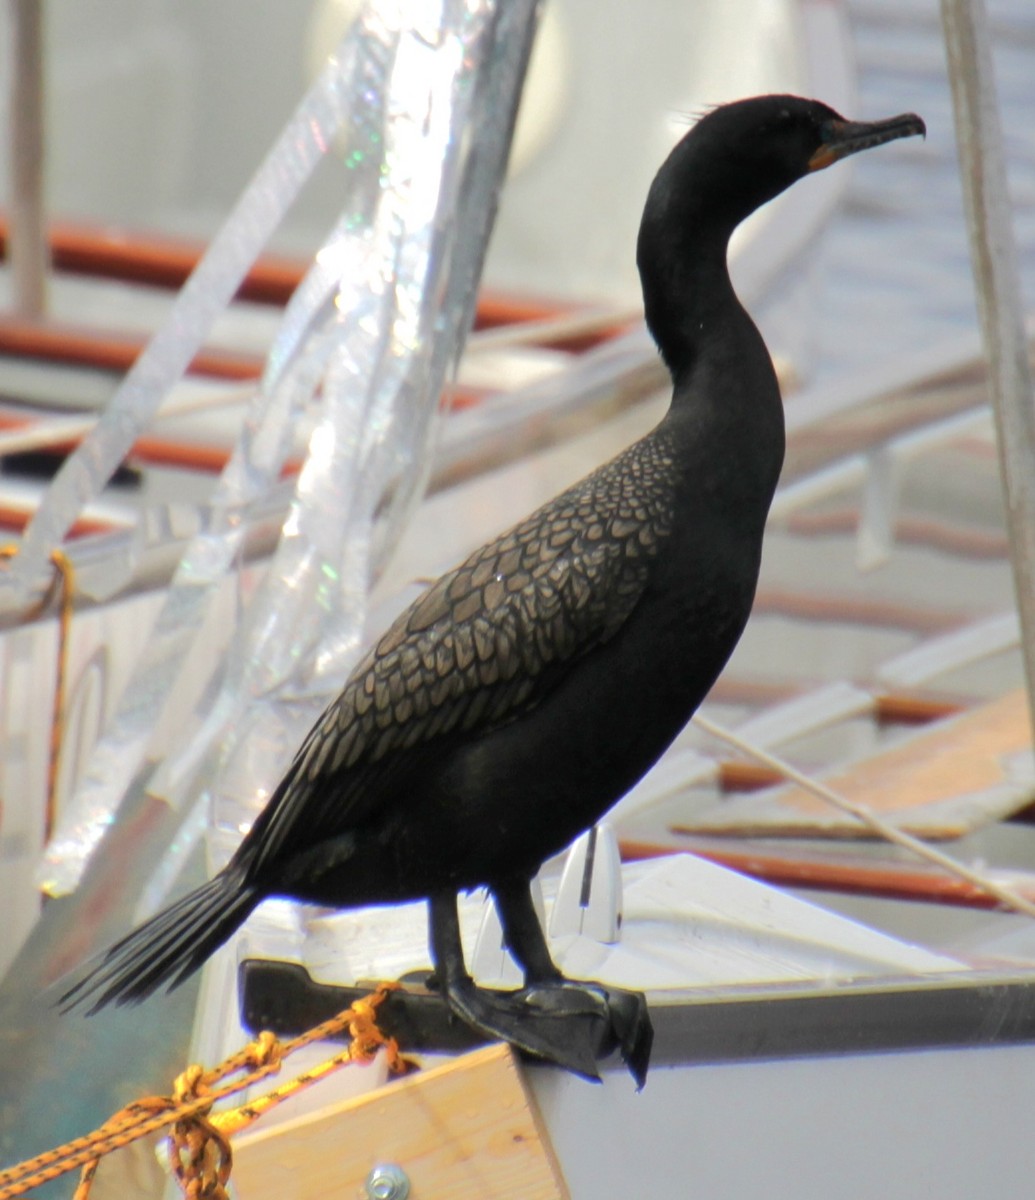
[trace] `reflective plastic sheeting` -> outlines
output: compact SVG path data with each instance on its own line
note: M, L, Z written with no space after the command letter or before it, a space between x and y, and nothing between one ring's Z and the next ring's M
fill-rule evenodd
M298 158L311 158L313 147L344 153L348 178L341 216L288 307L237 447L217 489L210 526L190 544L174 579L153 636L47 853L41 882L54 893L72 889L146 755L149 737L169 695L207 605L233 572L247 526L248 505L277 480L299 412L316 410L318 417L280 545L222 661L213 663L198 731L173 750L148 789L194 812L197 830L199 796L233 843L261 805L306 729L345 678L362 634L367 586L389 552L427 474L426 453L442 388L468 329L534 27L536 0L369 4L363 10L253 184L284 194L279 172L294 180ZM229 224L212 247L235 240ZM113 459L112 447L95 461Z

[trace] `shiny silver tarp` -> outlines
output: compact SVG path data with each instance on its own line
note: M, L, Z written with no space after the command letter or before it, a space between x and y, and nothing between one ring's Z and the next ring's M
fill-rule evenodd
M537 0L441 0L421 4L370 0L302 104L101 422L58 475L1 587L28 595L78 512L99 491L158 407L323 152L345 154L349 181L342 214L288 310L233 458L219 482L208 520L183 557L149 642L48 853L43 876L53 894L74 892L50 904L0 990L0 1041L6 1049L0 1101L0 1157L8 1163L98 1123L132 1089L162 1088L167 1062L186 1048L185 1005L61 1020L39 999L43 990L138 911L145 886L154 904L176 870L158 870L163 857L198 873L190 838L210 812L233 839L253 815L317 712L342 683L362 635L366 591L422 488L439 396L467 334L534 28ZM211 676L191 732L152 778L147 744L210 603L236 574L250 509L279 476L294 426L303 411L315 414L315 429L278 550ZM137 544L116 567L128 574Z
M288 159L292 188L299 160L311 166L315 147L345 153L349 185L343 213L289 306L236 450L217 487L207 528L188 545L149 641L46 855L41 882L52 895L70 890L141 765L205 613L238 561L249 508L275 484L288 454L292 432L302 412L316 407L317 423L277 554L222 663L214 663L201 732L191 732L152 783L152 790L177 805L218 793L219 764L234 761L240 812L220 813L219 822L238 830L252 818L262 784L270 786L326 699L340 686L361 635L366 589L426 476L426 449L443 383L471 321L476 284L509 140L514 92L527 50L523 36L511 39L502 26L530 27L531 5L508 6L505 21L490 3L444 6L408 6L372 5L356 23L296 117L271 157ZM283 176L267 162L249 193ZM114 406L135 404L136 394L122 389ZM135 433L147 397L127 420ZM111 461L104 444L87 462ZM283 208L286 185L278 181L275 207ZM242 780L238 753L251 762Z

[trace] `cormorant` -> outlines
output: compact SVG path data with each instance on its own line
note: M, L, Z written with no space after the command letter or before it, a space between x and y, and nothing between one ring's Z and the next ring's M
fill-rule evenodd
M672 150L650 187L636 248L647 322L675 383L670 409L655 430L449 571L398 618L358 665L305 740L280 784L227 866L211 880L118 941L63 998L67 1006L135 1002L195 971L264 898L277 895L339 908L425 898L430 902L430 944L438 984L454 1012L480 1030L583 1073L595 1074L595 1048L584 1017L603 1018L640 1083L646 1071L652 1027L641 995L564 980L553 963L530 899L529 882L543 863L604 814L657 760L701 703L740 638L754 600L765 522L785 453L781 398L767 348L732 289L726 262L729 236L745 217L800 178L858 151L926 131L913 113L874 123L851 123L820 102L772 94L724 105L704 115ZM510 994L479 988L466 972L457 919L457 893L483 885L494 894L508 945L525 970L526 988Z

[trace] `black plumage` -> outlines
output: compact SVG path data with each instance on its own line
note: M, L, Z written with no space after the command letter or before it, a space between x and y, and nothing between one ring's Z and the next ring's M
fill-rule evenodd
M69 1005L135 1001L195 971L263 898L277 894L337 907L429 897L433 958L446 999L470 1023L575 1069L592 1071L592 1055L568 1028L589 1012L605 1014L639 1077L645 1069L650 1027L643 1005L560 979L529 901L528 883L543 861L600 817L653 764L692 715L728 659L748 619L758 575L764 525L783 460L784 432L780 393L766 347L730 285L725 258L730 234L744 217L805 174L863 148L924 131L912 114L873 124L852 124L819 102L769 95L720 107L702 118L673 150L650 187L637 247L647 320L674 381L673 405L655 430L446 574L401 615L361 662L306 739L281 783L227 867L211 881L121 940L65 996ZM477 988L466 974L456 923L456 893L480 884L494 891L510 946L526 970L527 989L507 996Z

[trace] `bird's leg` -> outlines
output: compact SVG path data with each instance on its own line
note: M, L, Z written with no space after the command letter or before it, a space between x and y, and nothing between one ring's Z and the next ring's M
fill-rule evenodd
M557 1016L598 1015L610 1033L600 1047L605 1050L616 1045L639 1086L643 1087L649 1062L653 1031L644 994L590 982L568 980L553 962L544 933L533 903L528 879L514 878L494 884L493 890L507 946L524 969L526 987L517 994L535 1011Z
M451 1010L468 1025L491 1038L502 1039L529 1053L592 1079L598 1079L596 1060L602 1034L607 1032L597 1013L557 1014L531 1007L520 993L509 993L478 987L466 969L461 940L455 892L438 892L429 898L430 949L439 987Z
M492 890L502 927L506 945L523 969L526 985L553 982L562 979L561 973L553 961L532 899L529 881L521 876L494 884Z

